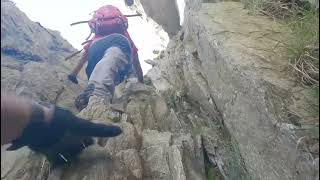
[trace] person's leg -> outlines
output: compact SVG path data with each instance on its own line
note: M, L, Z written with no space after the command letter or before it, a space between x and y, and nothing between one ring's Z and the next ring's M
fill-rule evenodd
M121 82L122 78L123 75L127 75L127 71L122 71L125 66L130 62L131 54L131 47L130 43L127 38L122 35L118 34L112 34L101 39L97 41L90 47L88 57L88 65L86 69L86 72L89 80L88 85L84 91L80 94L79 94L75 100L75 104L76 108L80 111L88 105L89 99L93 94L100 99L103 97L103 99L109 99L106 101L110 101L110 96L112 99L114 88L114 86ZM119 76L120 73L122 76ZM95 73L92 72L95 71Z
M105 55L103 57L96 65L90 77L87 88L77 97L75 105L79 111L86 107L89 102L91 97L94 96L102 100L107 104L110 104L114 94L115 84L116 79L120 72L127 68L130 62L129 56L125 55L120 48L116 47L111 47L105 51Z
M98 97L104 99L106 103L110 103L114 94L115 84L116 79L119 74L119 72L123 71L128 67L130 62L129 57L124 54L120 48L116 47L111 47L105 51L105 54L103 58L98 62L93 71L89 80L89 85L93 84L95 88L92 94L93 95Z

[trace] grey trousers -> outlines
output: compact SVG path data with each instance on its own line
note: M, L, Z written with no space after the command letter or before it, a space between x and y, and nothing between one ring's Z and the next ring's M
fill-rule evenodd
M92 95L94 95L98 97L100 97L109 102L111 102L114 92L117 81L116 81L119 75L119 72L124 71L127 66L128 68L128 66L130 62L129 57L124 54L120 48L116 47L109 47L105 52L103 57L96 65L90 77L88 84L89 85L93 84L94 85L94 89Z

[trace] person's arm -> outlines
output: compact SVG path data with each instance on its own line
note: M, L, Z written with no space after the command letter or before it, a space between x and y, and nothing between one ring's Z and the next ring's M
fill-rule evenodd
M87 59L86 53L83 53L78 63L75 68L74 68L70 74L75 75L73 76L77 76L80 71L85 63L86 63Z
M40 147L44 147L49 148L53 145L61 140L66 132L68 132L84 136L103 137L113 137L122 133L121 129L117 126L101 124L102 123L94 123L76 116L68 110L55 106L49 109L31 100L13 95L9 95L2 92L1 95L1 145L9 143L12 143L10 150L14 150L24 146L28 146L32 149L37 149Z
M87 57L86 53L83 53L76 66L68 76L68 79L74 83L78 84L77 76L80 71L86 62L87 61Z
M8 143L17 138L22 134L23 130L27 125L29 122L30 118L32 114L32 106L34 106L37 104L35 102L29 99L24 98L13 95L6 94L2 92L1 93L1 145ZM42 108L44 112L45 116L44 120L48 121L49 118L50 120L50 113L48 108L44 107L39 107Z
M143 73L139 60L138 53L135 53L133 60L133 61L132 63L138 78L139 82L143 83Z
M78 64L76 66L68 76L68 79L72 82L76 84L78 84L77 76L79 73L81 69L86 62L87 61L87 57L86 53L83 53L80 59L79 60Z

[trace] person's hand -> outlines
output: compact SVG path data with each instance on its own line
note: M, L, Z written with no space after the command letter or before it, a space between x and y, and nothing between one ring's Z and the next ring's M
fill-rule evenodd
M125 4L128 6L132 6L134 4L134 0L125 0Z
M78 81L76 76L72 74L69 74L68 77L69 80L75 84L78 84Z
M123 132L120 127L116 126L90 122L90 121L80 118L74 115L70 111L57 107L56 106L51 121L44 121L44 114L42 110L38 110L30 121L20 137L13 141L11 146L6 150L15 150L20 148L26 146L35 151L41 151L49 149L61 141L66 133L84 137L113 137L117 136Z

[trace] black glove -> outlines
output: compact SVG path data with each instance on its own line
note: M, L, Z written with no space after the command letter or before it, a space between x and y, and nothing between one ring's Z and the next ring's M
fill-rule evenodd
M75 84L78 84L78 81L76 76L72 74L69 74L68 77L69 80Z
M24 146L28 146L32 150L41 152L45 151L49 149L58 143L61 142L66 133L70 135L82 137L113 137L118 135L122 133L122 131L119 127L115 126L102 124L98 123L94 123L84 119L78 117L74 115L69 111L58 107L55 108L54 114L52 119L49 123L44 121L44 111L38 107L34 108L32 118L20 137L13 141L11 146L6 150L15 150L20 148Z
M128 6L132 6L134 4L134 0L125 0L125 4Z

